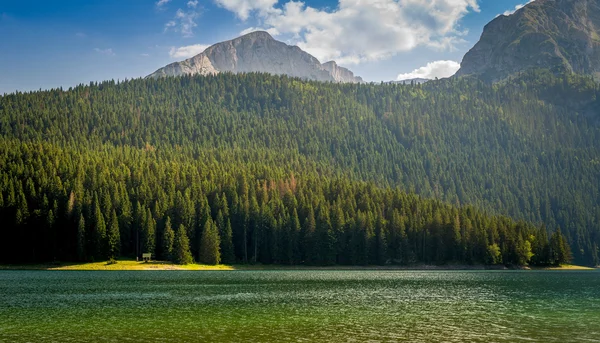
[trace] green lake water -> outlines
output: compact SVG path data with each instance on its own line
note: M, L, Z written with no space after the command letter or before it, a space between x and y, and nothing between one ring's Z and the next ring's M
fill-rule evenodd
M600 271L471 271L243 271L203 272L181 271L126 271L122 272L82 271L0 271L0 342L377 342L600 342Z

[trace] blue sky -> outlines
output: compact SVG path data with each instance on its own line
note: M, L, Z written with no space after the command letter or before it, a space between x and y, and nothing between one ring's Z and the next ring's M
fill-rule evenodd
M72 86L93 81L142 77L171 62L183 59L201 51L204 46L232 38L254 29L267 29L277 39L300 46L321 60L335 59L368 81L394 80L401 74L411 76L443 74L456 67L449 61L460 62L463 56L477 41L485 24L507 10L513 9L526 0L310 0L299 2L287 0L86 0L37 1L0 0L0 94L12 92Z

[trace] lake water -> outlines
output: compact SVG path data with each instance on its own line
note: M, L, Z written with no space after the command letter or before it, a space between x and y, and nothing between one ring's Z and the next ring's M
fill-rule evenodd
M600 271L434 271L426 272L404 271L234 271L212 272L168 271L107 272L61 271L0 271L0 342L368 342L526 342L600 342Z

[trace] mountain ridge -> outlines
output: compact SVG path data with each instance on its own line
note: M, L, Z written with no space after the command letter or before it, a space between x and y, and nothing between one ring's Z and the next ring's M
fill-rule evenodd
M592 0L538 0L528 4L511 15L500 15L485 26L479 41L464 57L456 76L474 75L493 82L503 80L510 76L529 69L542 68L551 69L556 75L566 72L593 76L600 79L600 3Z
M169 76L192 75L210 75L225 72L239 73L262 72L278 75L286 75L303 79L327 82L358 83L363 82L362 78L356 76L348 69L337 65L336 61L330 61L322 64L318 59L296 46L291 46L276 40L266 31L255 31L233 39L212 45L199 54L183 61L172 63L147 76L152 78Z

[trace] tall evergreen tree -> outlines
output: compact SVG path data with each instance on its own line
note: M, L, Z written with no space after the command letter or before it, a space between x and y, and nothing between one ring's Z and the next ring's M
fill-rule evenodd
M553 265L558 266L570 262L571 258L571 252L569 247L563 234L562 233L559 227L552 235L550 239L550 260Z
M83 214L81 214L79 218L77 230L77 257L79 261L83 261L86 260L86 231L85 220Z
M111 217L110 224L107 235L108 235L108 257L111 259L115 259L120 253L120 234L118 218L115 211L113 209Z
M191 264L193 261L186 229L182 223L175 234L175 238L174 242L173 247L172 259L174 263L183 265L187 264Z
M232 237L232 232L231 223L229 219L225 220L225 217L222 210L219 210L217 216L217 225L219 233L220 239L220 249L222 261L225 263L232 263L235 261L233 244Z
M204 264L215 265L219 264L221 260L220 241L218 229L212 220L207 220L203 232L201 241L199 261Z
M318 249L316 233L316 224L313 207L309 207L307 216L304 222L302 233L303 261L307 264L316 264L318 260L319 253Z
M163 237L162 241L163 245L162 250L163 258L168 260L172 260L175 258L174 255L175 233L172 227L170 217L167 217L165 224L165 227L163 233Z
M143 249L142 249L144 253L150 253L155 254L155 243L156 227L156 223L154 219L150 209L148 208L146 212L145 220L143 226L144 226L143 233L142 238L143 236Z
M300 243L301 227L300 222L296 208L293 208L292 214L290 218L289 235L289 243L290 251L288 252L289 260L289 264L299 264L302 260L301 248L300 247L301 241Z
M97 259L104 259L107 255L107 249L106 238L107 232L104 217L101 211L99 202L96 196L94 203L94 234L95 238L94 240L94 244L96 248L94 257Z

